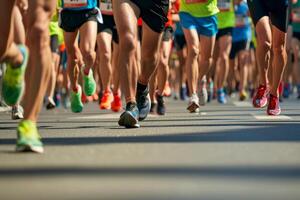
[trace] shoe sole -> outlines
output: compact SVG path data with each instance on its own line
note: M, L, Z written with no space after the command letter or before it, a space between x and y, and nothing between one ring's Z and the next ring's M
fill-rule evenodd
M121 115L119 120L118 123L120 126L124 126L126 128L138 128L141 126L138 124L138 120L132 116L129 112L126 112Z
M30 152L41 153L39 154L44 153L44 151L43 147L39 146L24 145L22 146L17 146L16 149L17 152Z
M188 109L190 113L194 113L198 110L196 109L199 109L200 106L194 102L188 106L187 109L187 111Z

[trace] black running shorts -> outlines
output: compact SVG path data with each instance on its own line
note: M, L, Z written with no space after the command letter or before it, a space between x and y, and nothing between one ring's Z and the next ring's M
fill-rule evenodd
M300 42L300 32L293 32L293 38L295 38L299 40Z
M177 51L179 51L183 49L184 47L185 45L186 47L186 42L184 34L175 34L174 40L174 44Z
M99 11L98 10L94 8L94 9L79 10L75 10L63 9L60 14L60 19L59 26L66 32L74 32L82 26L85 22L90 21L96 21L97 23L97 16Z
M239 52L243 50L248 50L250 46L250 41L246 40L241 40L243 41L234 42L233 41L232 46L229 57L230 59L234 59Z
M165 27L163 31L162 41L165 41L166 42L172 39L173 35L173 28L170 26L166 27Z
M217 35L216 36L216 40L217 40L221 37L226 35L231 36L232 36L233 27L229 27L227 28L219 29Z
M51 35L50 38L50 45L51 51L52 53L56 53L58 54L59 52L59 48L58 35Z
M154 31L160 33L164 30L165 24L168 21L167 16L169 5L169 0L131 0L140 10L140 16L143 20L143 23L145 23Z
M254 25L256 25L259 20L263 17L265 16L269 16L272 24L280 30L284 32L287 32L287 28L289 19L289 11L288 13L289 5L289 0L247 0L249 8Z
M106 32L112 35L112 38L114 42L118 44L119 40L118 37L118 33L116 27L116 26L113 15L104 15L103 13L102 18L103 16L103 22L102 24L98 23L98 33L102 32Z

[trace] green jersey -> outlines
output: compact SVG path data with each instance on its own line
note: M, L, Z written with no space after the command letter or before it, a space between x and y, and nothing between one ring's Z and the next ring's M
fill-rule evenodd
M293 31L296 32L300 32L300 0L298 0L296 4L295 2L292 6L292 21Z
M233 0L218 0L218 4L217 5L220 11L217 15L218 23L218 28L221 29L232 27L236 26L235 25L235 20L234 5Z
M214 15L218 13L219 11L217 5L217 0L181 0L180 8L180 12L186 12L195 17L206 17Z

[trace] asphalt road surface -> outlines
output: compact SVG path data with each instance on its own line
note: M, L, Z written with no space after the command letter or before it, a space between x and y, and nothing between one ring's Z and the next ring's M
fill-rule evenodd
M9 112L0 112L0 200L7 200L20 199L25 200L61 199L84 200L92 199L115 200L153 200L255 200L300 200L300 102L294 98L286 101L282 105L282 115L278 117L269 117L265 115L265 109L259 110L252 108L250 102L241 102L233 100L226 105L220 105L214 102L202 107L200 114L191 114L186 111L186 102L167 99L167 115L160 117L152 115L145 121L141 123L141 129L125 129L118 126L117 121L120 113L112 113L108 111L100 111L95 103L86 104L83 112L79 114L74 114L61 108L51 111L43 110L40 116L39 129L45 145L45 153L41 155L29 153L14 153L17 121L11 121Z

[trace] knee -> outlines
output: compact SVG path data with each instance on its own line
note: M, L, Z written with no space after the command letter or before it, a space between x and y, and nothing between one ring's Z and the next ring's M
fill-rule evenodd
M229 55L226 53L224 52L220 54L220 59L224 62L229 62Z
M197 58L199 54L200 51L198 46L194 45L193 45L189 48L188 49L188 56L193 58Z
M29 38L32 38L28 41L32 44L38 45L38 46L42 47L49 46L49 39L48 28L47 23L40 21L42 20L38 20L30 27L27 28L31 31L29 31Z
M84 49L81 51L84 61L93 62L95 61L96 54L94 50L95 49L91 49L87 48L88 49Z
M271 43L271 41L267 40L262 40L264 41L260 41L259 43L262 49L264 49L266 51L270 51L272 46Z
M120 47L121 51L125 52L130 53L134 51L135 51L136 45L136 41L134 35L130 33L127 33L123 35L120 35Z

